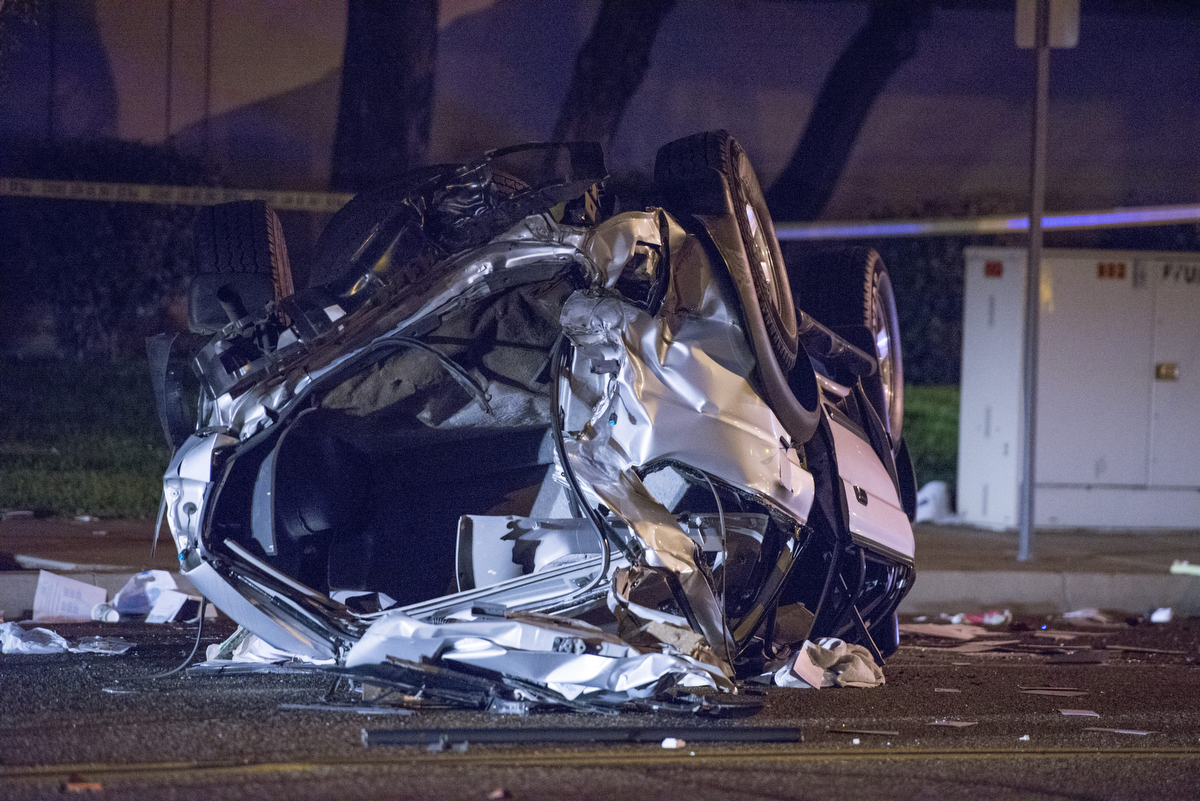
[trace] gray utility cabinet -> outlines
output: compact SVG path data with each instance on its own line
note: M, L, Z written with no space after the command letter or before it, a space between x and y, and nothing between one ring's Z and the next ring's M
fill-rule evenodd
M1035 517L1037 526L1123 528L1200 528L1200 253L1045 250L1040 285ZM1021 457L1022 347L1026 250L1014 248L968 248L965 253L964 330L957 493L957 509L964 522L994 528L1014 528L1017 523Z

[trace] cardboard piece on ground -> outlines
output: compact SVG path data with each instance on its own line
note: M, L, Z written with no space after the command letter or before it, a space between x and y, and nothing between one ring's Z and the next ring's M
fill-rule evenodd
M41 569L36 587L33 608L33 622L74 622L91 621L93 608L107 599L107 591L103 588L45 571Z
M1033 637L1057 640L1070 640L1077 639L1077 633L1054 630L1046 630L1044 631L1037 631L1033 632Z
M973 624L906 623L899 626L901 634L923 635L956 640L971 640L979 637L998 636L1005 636L1000 632L992 632Z

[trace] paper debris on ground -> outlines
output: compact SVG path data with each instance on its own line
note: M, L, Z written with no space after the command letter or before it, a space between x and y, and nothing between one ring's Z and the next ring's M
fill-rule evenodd
M927 726L933 726L959 728L968 727L977 725L978 721L960 721L941 720L928 723Z
M24 629L16 623L0 623L0 652L7 654L51 654L62 653L68 650L69 644L67 640L51 630L43 628Z
M1075 697L1087 695L1089 691L1071 690L1037 689L1024 689L1019 691L1024 694L1038 695L1056 697Z
M960 613L952 616L944 614L940 616L953 624L992 625L1001 625L1011 622L1012 617L1010 610L992 610L981 613Z
M991 632L974 625L962 623L910 623L899 625L899 630L902 634L921 635L965 641L981 637L989 637L1004 636L1003 632Z
M1169 570L1170 574L1200 576L1200 564L1193 565L1186 560L1175 560Z
M1062 615L1063 619L1076 620L1088 620L1103 623L1109 622L1107 616L1095 608L1084 608L1067 612Z
M899 736L899 731L858 729L840 728L827 728L826 733L834 733L852 735Z
M885 679L882 670L875 662L869 651L864 646L848 644L838 638L821 638L816 643L806 640L792 659L788 661L774 673L774 682L777 686L805 689L827 687L873 687L885 684Z
M1090 710L1070 709L1059 709L1058 711L1064 716L1074 716L1097 717L1101 717L1098 713Z
M1150 615L1149 618L1150 622L1155 623L1169 623L1172 619L1172 609L1169 607L1155 609Z
M961 689L949 688L935 688L933 692L944 693L961 693Z
M1147 731L1134 730L1111 728L1091 727L1087 727L1082 730L1085 731L1091 731L1144 736L1155 732Z
M107 592L104 588L52 573L45 570L40 570L33 605L33 622L79 622L92 620L92 609L107 599Z

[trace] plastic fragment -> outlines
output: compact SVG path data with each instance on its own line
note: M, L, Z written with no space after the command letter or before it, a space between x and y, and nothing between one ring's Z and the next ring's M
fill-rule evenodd
M68 650L69 644L67 640L51 630L42 627L25 630L16 623L0 623L0 652L7 654L51 654L62 653Z

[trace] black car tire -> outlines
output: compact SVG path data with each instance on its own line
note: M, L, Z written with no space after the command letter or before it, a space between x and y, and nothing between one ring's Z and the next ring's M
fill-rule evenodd
M699 214L721 214L729 212L719 182L723 179L728 186L758 301L758 306L774 353L785 375L795 365L798 352L798 333L788 278L770 215L756 175L743 149L727 131L718 130L700 133L671 142L659 149L655 164L655 184L667 190L684 210Z
M378 225L399 210L404 202L431 180L459 167L452 164L438 164L417 169L384 186L356 195L332 217L318 238L314 248L307 286L313 287L341 281L352 268L352 259Z
M821 250L795 263L790 276L801 300L800 307L814 318L879 359L879 370L862 380L864 390L887 428L895 451L901 443L903 416L903 364L894 292L886 267L877 251L863 246Z
M252 200L226 203L203 207L196 216L193 229L195 264L195 274L189 295L189 326L194 332L213 333L229 322L216 300L217 290L229 287L237 292L246 310L261 308L271 301L279 301L293 293L293 282L284 235L278 215L262 200Z

